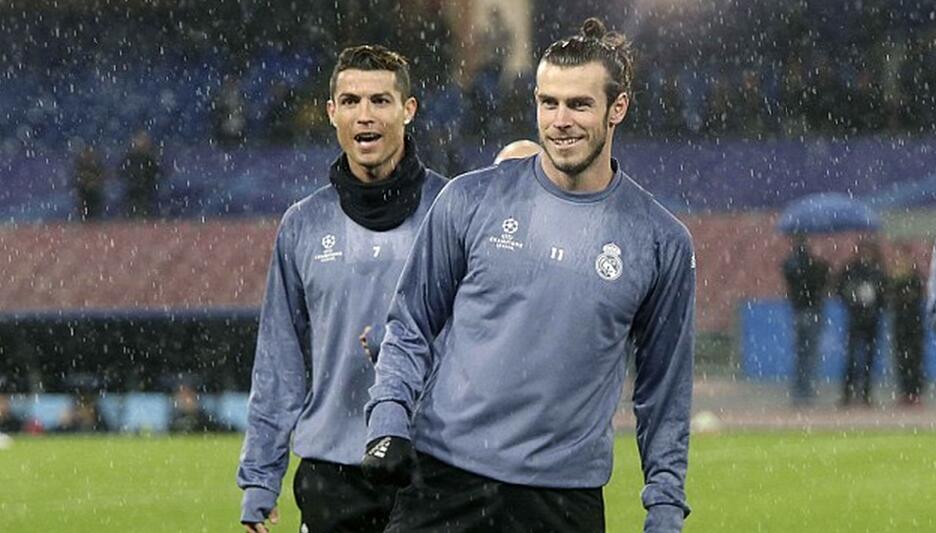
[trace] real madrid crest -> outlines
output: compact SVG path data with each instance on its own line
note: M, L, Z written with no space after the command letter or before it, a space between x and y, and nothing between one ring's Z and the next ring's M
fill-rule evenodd
M603 280L612 281L617 279L621 276L623 269L623 263L620 257L621 251L619 247L613 243L603 245L602 252L597 258L595 262L595 267L598 274Z

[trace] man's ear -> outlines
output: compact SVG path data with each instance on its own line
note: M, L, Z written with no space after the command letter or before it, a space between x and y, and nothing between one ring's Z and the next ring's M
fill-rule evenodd
M404 103L404 124L409 125L414 118L418 107L418 103L415 97L410 96Z
M335 104L333 100L329 99L326 104L326 108L329 119L329 121L334 128L335 125L334 115L335 113Z
M609 126L615 126L621 123L625 117L629 107L629 98L627 93L621 92L612 103L609 112Z

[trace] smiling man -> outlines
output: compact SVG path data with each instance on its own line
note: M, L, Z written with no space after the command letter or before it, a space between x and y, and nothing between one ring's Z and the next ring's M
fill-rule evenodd
M631 96L632 63L626 41L589 18L581 34L550 45L539 64L535 97L542 154L509 161L456 178L442 191L420 230L392 303L368 411L368 451L361 468L373 479L402 484L387 532L482 531L604 531L603 489L612 471L613 418L623 386L627 357L633 347L636 371L633 399L644 480L645 532L679 532L689 511L685 496L692 376L695 262L688 230L627 176L611 156L614 131L626 116Z
M241 521L249 532L267 531L265 520L277 521L276 503L291 450L302 458L293 485L305 532L382 531L394 500L395 489L374 486L362 476L359 464L364 451L365 431L363 408L374 377L373 363L391 295L418 227L446 180L423 166L404 128L414 117L418 104L411 94L408 63L401 55L378 46L359 46L343 50L332 73L327 111L343 152L329 170L330 183L289 208L282 219L275 242L260 321L249 404L248 423L237 479L244 492Z

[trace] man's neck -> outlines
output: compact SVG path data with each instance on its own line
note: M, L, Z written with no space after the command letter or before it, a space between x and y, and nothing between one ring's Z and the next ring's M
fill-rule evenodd
M542 166L545 174L557 187L568 192L577 193L588 193L599 192L607 188L613 177L610 159L610 155L600 154L589 167L576 174L570 174L562 171L554 166L548 156L541 156Z

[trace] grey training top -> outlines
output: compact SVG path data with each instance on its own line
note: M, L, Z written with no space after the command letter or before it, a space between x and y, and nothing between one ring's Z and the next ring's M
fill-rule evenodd
M355 223L341 209L336 191L330 184L290 207L284 215L275 242L261 315L248 409L248 424L237 476L238 487L247 489L242 508L242 521L263 521L258 509L273 507L288 465L291 434L293 451L301 457L351 465L359 464L365 450L365 426L362 412L375 375L358 338L368 324L375 329L369 337L372 350L377 351L390 299L420 222L447 180L428 170L418 209L401 226L385 232L374 232Z
M556 187L543 172L539 155L466 174L450 182L439 196L419 232L392 302L375 385L370 389L368 441L388 434L412 439L416 449L464 470L510 483L544 487L589 488L606 485L612 471L612 418L621 395L629 343L635 347L636 377L634 397L638 442L646 484L642 497L646 508L663 503L684 508L692 377L695 269L691 238L686 228L613 164L614 176L607 189L597 193L573 194ZM444 338L435 349L431 341L448 325Z
M928 278L927 287L926 316L931 327L936 328L936 243L934 243L934 247L930 260L930 270Z

